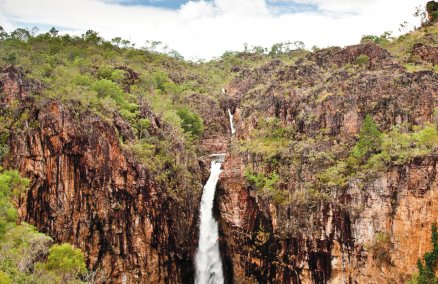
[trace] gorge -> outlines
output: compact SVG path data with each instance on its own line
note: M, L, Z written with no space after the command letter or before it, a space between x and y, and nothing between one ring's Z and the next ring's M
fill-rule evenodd
M248 51L227 53L215 60L195 63L157 52L111 44L92 31L81 37L49 33L20 38L11 35L0 39L0 152L3 169L16 169L28 182L24 191L10 194L10 202L16 209L16 215L0 212L0 223L7 219L8 229L28 222L57 244L69 243L82 252L87 273L82 270L64 282L81 283L405 283L424 283L422 271L430 272L427 279L436 279L438 247L433 229L438 220L438 23L432 22L397 38L364 36L358 45L309 50L301 48L280 52ZM36 258L0 258L0 271L14 283L44 283L41 261L48 261L50 253L47 247ZM0 250L13 252L9 244L0 229ZM29 262L31 268L13 270L10 266L15 263ZM52 283L63 283L56 276L62 270L55 270ZM30 241L29 248L40 247Z

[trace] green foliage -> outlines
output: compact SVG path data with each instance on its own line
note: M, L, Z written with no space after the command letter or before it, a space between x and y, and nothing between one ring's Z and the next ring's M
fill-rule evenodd
M3 236L0 241L0 249L2 257L0 259L0 270L4 271L14 283L21 282L28 283L33 278L32 273L34 270L34 264L38 261L43 261L49 250L52 240L50 237L36 231L34 227L23 222L21 225L11 227Z
M271 118L261 119L258 121L256 129L252 130L250 134L251 138L241 144L242 150L255 154L260 155L269 160L275 158L285 155L289 152L291 141L295 132L292 127L283 125L278 118L270 117Z
M419 273L412 278L411 282L421 284L434 284L438 283L438 278L435 273L438 263L438 233L436 224L432 224L432 251L425 253L422 260L418 259L417 265L418 267Z
M12 53L8 53L5 57L4 55L3 60L4 60L9 64L14 65L16 63L17 59L17 53L15 52L10 52Z
M358 141L352 151L352 156L356 158L361 158L367 160L371 155L380 151L382 142L382 135L373 119L370 115L367 115L364 120L360 132Z
M202 133L204 129L203 122L202 118L197 114L193 112L187 108L182 108L177 111L177 115L180 117L182 122L181 125L185 132L190 133L195 137L199 137Z
M102 79L97 81L91 86L92 90L96 91L100 99L101 98L109 97L120 103L123 99L123 90L115 83L107 79Z
M53 241L50 237L36 231L34 227L28 224L24 223L17 225L16 220L17 215L12 200L16 196L25 191L29 184L29 180L22 178L16 170L0 170L0 283L65 283L70 280L78 280L79 273L86 273L84 258L82 254L79 250L68 250L69 245L55 246L50 251L48 264L37 262L44 262ZM56 274L51 275L56 269Z
M16 217L16 211L12 203L12 197L18 195L24 191L29 184L29 180L21 178L17 171L11 170L4 170L0 169L0 238L11 225L15 223Z
M362 37L360 43L362 44L371 43L380 44L380 45L388 43L393 39L391 36L392 33L387 31L380 36L370 35L366 35Z
M361 138L367 137L379 137L373 151L369 151L368 157L366 160L360 155L355 155L357 152L362 153L367 151L359 152L358 144L362 141L360 139L351 152L351 156L344 160L340 160L334 165L321 172L318 176L320 182L325 186L331 187L336 186L345 186L351 178L362 176L363 177L370 173L374 173L385 170L387 167L395 165L403 165L410 162L413 157L425 156L433 152L438 142L438 132L434 124L427 124L421 128L419 127L414 127L414 132L408 133L402 133L399 127L395 127L387 133L380 134L375 126L368 127L367 135L364 130ZM374 141L370 138L367 142ZM365 146L369 149L373 147ZM373 125L369 121L368 124ZM362 150L365 147L361 146Z
M370 58L366 55L362 54L358 56L355 60L354 64L358 65L359 67L363 68L368 66L370 62Z
M431 149L437 145L438 145L438 132L436 126L430 124L425 127L416 133L415 133L413 137L417 142L420 149Z
M277 204L281 204L285 202L287 198L287 196L282 190L278 188L280 177L276 172L272 172L271 174L267 175L260 173L254 172L246 169L244 173L246 180L256 188L261 195L271 197L273 201Z
M338 163L334 166L327 169L320 174L319 173L319 178L321 182L329 187L338 186L345 186L348 180L349 168L349 166L347 162L341 162Z
M0 270L0 284L12 284L12 281L10 277L7 273Z
M428 1L426 5L426 10L428 14L429 21L432 23L437 21L438 19L438 2L434 1Z
M62 276L63 281L67 281L79 277L87 272L85 265L84 257L80 249L75 248L69 244L63 244L59 245L55 245L50 248L47 262L42 266L49 271L53 271L57 274Z

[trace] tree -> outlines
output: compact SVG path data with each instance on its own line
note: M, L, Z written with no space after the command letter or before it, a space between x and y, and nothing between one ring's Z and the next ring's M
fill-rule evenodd
M202 133L204 128L203 126L203 122L201 117L187 108L182 108L177 111L177 115L181 118L182 122L181 126L184 130L185 132L190 133L194 136L199 137Z
M114 82L110 80L106 79L102 79L97 81L93 84L91 88L95 91L96 91L99 97L99 98L110 97L116 101L117 103L121 103L123 100L123 90Z
M438 264L438 233L436 224L432 224L432 252L426 252L423 257L424 260L418 259L417 264L419 271L418 275L413 278L411 282L421 284L434 284L438 283L438 278L435 274L436 269Z
M26 189L29 184L29 180L22 178L17 171L11 170L4 171L0 167L0 232L1 237L6 231L10 224L15 224L16 218L16 211L11 201L12 197L18 195Z
M379 130L376 124L371 115L367 115L364 120L360 132L358 141L353 149L352 153L353 157L358 158L362 158L366 160L373 154L379 152L381 148L382 142L382 134Z
M103 38L99 36L98 32L91 30L87 30L85 34L82 35L82 37L86 42L91 43L97 45L102 43L103 42Z
M21 28L19 28L15 30L11 33L11 38L21 41L27 41L31 36L30 32L28 30Z
M0 40L4 40L8 38L9 36L7 32L6 32L2 26L0 26Z
M120 47L120 46L122 39L121 37L116 37L112 39L111 42L112 44L118 47Z
M52 37L57 37L59 32L55 27L52 27L49 32Z
M44 264L44 268L50 271L56 272L57 274L61 275L64 283L68 281L86 273L87 271L85 263L84 257L80 249L76 248L69 244L53 245L49 251L48 259L46 264Z
M428 19L431 24L437 20L438 20L438 2L434 1L429 1L426 5L426 10L428 15Z

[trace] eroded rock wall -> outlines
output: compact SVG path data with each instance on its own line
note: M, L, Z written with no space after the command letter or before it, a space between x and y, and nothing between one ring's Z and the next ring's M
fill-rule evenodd
M310 194L303 190L324 168L324 159L317 155L308 155L309 151L334 153L334 160L354 144L364 118L368 113L373 116L382 131L390 130L394 125L421 125L437 122L433 112L438 105L438 75L432 72L408 73L395 62L388 52L374 45L363 45L339 49L322 50L290 66L275 60L255 70L243 70L231 86L237 123L237 137L232 140L218 191L221 234L229 280L235 283L403 283L415 272L417 259L430 249L431 225L438 220L437 154L417 158L404 165L396 166L368 176L351 180L346 187L336 191L330 191L326 201L308 202ZM242 142L251 139L251 131L256 128L260 119L273 117L296 130L295 139L310 150L301 151L293 160L282 160L286 182L280 186L290 195L296 192L304 192L301 200L296 200L289 205L280 205L262 196L246 181L244 172L247 168L261 172L269 171L271 167L258 156L239 149ZM382 262L371 247L380 234L389 236L389 253ZM350 71L345 66L352 63L361 54L369 55L369 65ZM309 140L310 146L300 142Z
M179 193L177 199L167 184L160 182L147 167L139 163L121 146L118 135L133 136L127 131L123 131L123 120L116 116L114 124L119 130L100 117L88 111L79 112L56 101L36 102L28 96L34 89L24 87L25 78L17 69L5 70L2 76L4 100L1 111L11 111L10 100L17 100L19 106L14 110L19 118L21 113L27 113L20 130L11 131L9 156L5 159L8 166L17 169L31 180L30 190L20 198L18 205L21 219L34 225L41 231L51 236L58 242L69 242L80 248L85 253L88 269L99 271L106 283L190 283L194 278L193 254L196 248L198 209L201 191L201 176L199 166L190 169L199 182L199 186ZM27 120L35 121L31 126Z

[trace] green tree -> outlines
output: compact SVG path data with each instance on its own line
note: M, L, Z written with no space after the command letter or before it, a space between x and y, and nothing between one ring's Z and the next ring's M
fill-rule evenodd
M123 100L123 90L115 83L110 80L106 79L102 79L97 81L92 85L92 89L97 92L99 98L110 97L119 103Z
M0 174L0 237L5 233L7 229L11 224L15 224L16 216L16 210L13 205L11 201L12 197L17 195L24 191L27 187L29 183L29 180L22 178L17 171L13 170L4 171L0 168L1 173Z
M436 269L438 264L438 233L436 224L432 224L432 251L424 254L423 259L424 260L418 259L417 265L419 270L418 276L417 274L411 281L411 283L426 284L438 284L438 278L435 274Z
M87 272L84 257L80 249L76 248L69 244L62 244L58 245L54 245L49 251L47 263L44 264L44 268L49 271L53 271L62 276L63 282L64 283L72 279L74 279Z
M182 122L181 126L184 130L185 132L190 133L194 136L199 137L202 133L204 129L202 118L197 114L191 111L187 108L182 108L177 111L177 115L181 118Z
M434 1L429 1L426 5L426 9L428 16L429 21L432 23L438 19L438 2Z
M4 40L8 38L9 36L7 32L6 32L2 26L0 26L0 40Z
M366 160L373 154L379 152L381 148L382 142L382 134L379 130L376 124L371 115L367 115L364 120L360 132L358 141L352 151L352 156L356 158L362 158Z

